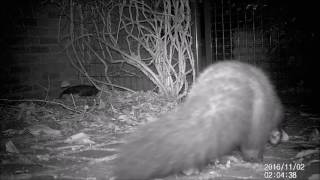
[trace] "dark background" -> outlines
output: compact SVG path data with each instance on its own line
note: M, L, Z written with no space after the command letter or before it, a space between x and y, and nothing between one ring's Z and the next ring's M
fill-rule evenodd
M304 104L310 105L316 110L320 98L319 91L319 62L318 58L319 54L319 19L318 21L319 11L318 6L316 1L277 1L242 1L247 3L254 2L262 2L267 4L275 11L270 13L283 24L284 38L283 44L279 50L279 59L278 64L281 65L286 81L277 81L278 77L272 76L284 102L287 104L298 106ZM14 56L18 53L24 52L24 49L19 49L23 40L22 48L26 46L26 36L22 36L30 26L38 26L37 21L27 17L38 16L35 12L40 11L46 4L55 4L50 1L41 1L10 1L1 6L1 15L2 23L0 39L0 44L1 52L0 56L1 60L1 80L2 88L0 92L2 97L11 97L12 94L22 94L27 91L35 93L36 89L34 85L31 87L27 86L15 91L19 85L29 82L35 81L38 76L34 76L35 73L23 66L16 68L21 61ZM46 76L40 75L40 82L46 80L47 76L52 77L53 87L57 87L65 76L58 73L50 73L46 72ZM41 48L27 49L33 53L44 52L46 49L41 46ZM27 76L23 73L28 73L29 79L21 79ZM21 95L16 97L22 98L30 96ZM20 73L24 74L21 77L16 75ZM46 61L40 60L44 65ZM45 71L45 69L40 68L40 71ZM48 52L54 51L49 48ZM54 41L48 43L57 43ZM60 69L56 67L55 71ZM71 72L66 69L65 72Z

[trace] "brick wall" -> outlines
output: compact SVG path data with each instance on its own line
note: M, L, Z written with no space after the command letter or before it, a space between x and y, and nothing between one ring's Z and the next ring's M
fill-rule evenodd
M59 19L59 10L57 6L53 4L47 4L52 1L36 0L27 0L23 1L15 0L11 0L11 5L0 6L0 13L5 25L4 29L0 29L4 33L0 33L0 46L1 50L0 57L0 81L1 85L0 92L0 98L37 98L44 99L48 92L49 98L54 98L58 96L61 91L60 86L61 82L65 80L69 81L73 85L77 84L88 83L85 77L81 76L72 66L58 41ZM138 75L136 76L126 76L119 69L119 65L110 65L109 72L115 71L116 76L110 78L115 84L136 90L149 90L155 88L153 83L138 70L126 65L126 70ZM104 66L100 63L97 64L93 63L86 67L91 71L87 72L93 77L100 80L105 80L104 75Z
M1 98L12 98L16 97L23 98L31 97L44 98L48 90L50 97L56 97L60 90L60 84L62 80L68 80L72 82L77 81L77 72L71 66L65 54L62 50L58 43L58 30L59 14L58 9L55 5L49 4L45 5L38 3L33 3L37 1L27 1L19 4L12 3L4 8L1 15L2 19L6 19L4 28L1 33L0 40L1 49L0 80L1 85L0 94Z

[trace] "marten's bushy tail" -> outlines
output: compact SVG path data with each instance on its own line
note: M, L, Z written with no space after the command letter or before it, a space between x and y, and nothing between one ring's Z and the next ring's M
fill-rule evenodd
M174 111L169 113L155 121L148 124L138 129L137 132L128 138L128 142L120 148L119 158L115 160L115 164L114 175L119 179L143 180L160 177L164 177L172 173L176 173L182 170L192 168L198 168L207 164L209 160L219 157L237 148L241 150L245 160L254 161L261 160L264 146L268 139L271 131L276 128L280 121L282 112L281 105L276 95L270 82L263 72L252 66L234 61L228 61L212 65L202 73L192 88L190 93L185 102Z

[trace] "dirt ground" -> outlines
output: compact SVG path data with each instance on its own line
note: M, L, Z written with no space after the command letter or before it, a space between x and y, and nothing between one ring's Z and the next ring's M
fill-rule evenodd
M0 180L15 179L32 180L45 179L66 180L80 180L113 179L111 170L113 161L117 156L117 149L123 142L123 137L132 132L138 126L156 119L159 114L167 112L176 106L175 102L158 96L150 92L127 93L123 92L115 92L98 98L66 98L61 100L47 101L18 101L0 100L1 131L1 142L0 155L1 159L0 170ZM310 112L307 107L302 106L286 107L284 126L284 131L290 139L285 139L277 146L266 145L263 163L248 163L243 161L238 151L214 161L201 171L195 170L188 170L162 179L167 180L193 179L197 180L264 179L306 179L313 180L320 179L319 135L320 115L314 112Z

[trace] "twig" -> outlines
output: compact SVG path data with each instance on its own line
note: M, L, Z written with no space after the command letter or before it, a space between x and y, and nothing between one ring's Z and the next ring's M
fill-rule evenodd
M70 96L71 96L74 108L76 108L76 106L73 94L70 94Z
M53 101L42 100L36 99L26 99L16 100L4 99L0 99L0 101L13 102L42 102L52 104L58 105L63 107L64 108L77 113L81 114L82 112L83 111L79 111L71 108L61 103Z

